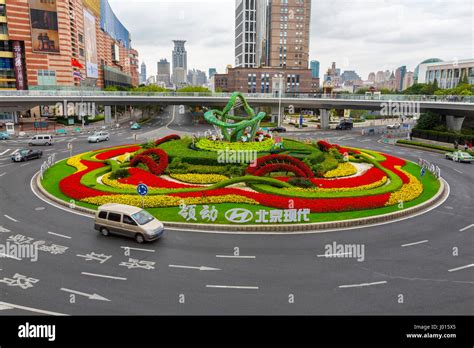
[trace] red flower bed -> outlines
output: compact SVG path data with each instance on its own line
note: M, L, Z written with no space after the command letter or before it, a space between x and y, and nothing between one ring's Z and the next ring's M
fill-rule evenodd
M138 146L130 146L130 147L115 149L110 150L97 155L96 154L96 159L100 160L104 160L104 161L115 157L120 156L126 153L132 153L137 151L142 147Z
M269 155L258 158L256 162L249 166L246 170L248 174L257 176L267 174L273 171L277 171L284 164L285 171L292 172L301 177L310 178L314 177L314 174L311 170L306 164L299 160L293 157L285 155ZM264 167L268 166L268 168Z
M341 154L347 153L350 154L360 154L360 151L351 149L348 149L340 146L336 144L331 144L325 141L318 141L317 143L321 151L327 152L332 148L336 148L339 152Z
M406 174L395 168L395 166L399 166L402 167L407 163L404 160L390 155L384 154L382 156L386 157L386 161L382 162L381 164L383 167L388 169L395 173L395 174L401 178L404 184L408 184L410 180L409 179Z
M150 149L136 156L131 160L130 165L133 167L141 163L145 164L148 168L152 174L159 175L163 174L166 169L168 165L168 156L166 152L160 149ZM156 158L157 162L153 159Z
M82 160L81 163L89 168L84 171L71 175L61 180L59 184L59 187L62 193L71 198L76 200L80 200L84 198L91 197L106 195L110 195L110 193L99 191L92 188L87 187L81 184L81 178L86 174L92 171L104 166L104 164L99 162L95 162Z
M131 176L127 178L119 179L118 181L124 184L137 185L143 183L151 187L156 188L168 188L172 189L183 188L192 188L200 186L188 185L171 181L162 178L144 170L137 168L130 168L129 172Z
M181 139L179 135L173 134L171 135L169 135L155 141L155 145L157 145L157 146L166 142L174 140L179 140Z

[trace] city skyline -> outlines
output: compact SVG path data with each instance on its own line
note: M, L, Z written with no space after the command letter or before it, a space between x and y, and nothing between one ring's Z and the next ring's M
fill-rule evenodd
M406 64L408 71L413 71L418 64L425 59L434 57L446 60L453 60L474 57L473 32L464 29L472 26L473 6L474 1L448 0L436 0L436 6L427 6L427 1L411 1L401 0L396 3L378 2L371 0L348 2L342 0L326 1L312 1L310 60L318 60L323 74L334 60L342 70L355 70L363 79L367 79L369 73L381 70L394 70ZM130 30L135 47L140 53L140 62L144 61L150 67L148 73L156 75L156 64L162 57L171 60L172 40L178 38L187 41L186 47L189 54L189 67L205 71L210 67L215 67L219 73L225 72L225 67L229 64L235 65L234 42L235 4L234 0L218 1L213 0L201 1L163 1L137 0L132 8L122 0L111 0L112 6ZM150 30L149 23L154 23L156 30Z

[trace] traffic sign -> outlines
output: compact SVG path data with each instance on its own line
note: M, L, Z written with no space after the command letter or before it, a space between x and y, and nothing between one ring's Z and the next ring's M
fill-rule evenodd
M141 196L146 196L148 193L148 186L144 184L139 184L137 187L137 193Z
M426 172L426 171L425 167L422 167L420 175L422 176L420 177L424 177Z

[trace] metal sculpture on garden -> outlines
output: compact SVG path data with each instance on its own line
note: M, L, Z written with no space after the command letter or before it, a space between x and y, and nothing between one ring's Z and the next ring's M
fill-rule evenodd
M248 141L254 141L257 130L259 129L260 123L267 114L263 112L256 113L249 105L242 94L238 92L232 94L230 100L222 111L213 109L206 112L204 116L207 122L219 128L225 141L234 142L240 141L246 132L248 133ZM229 113L234 110L242 105L247 115L245 116L236 116Z

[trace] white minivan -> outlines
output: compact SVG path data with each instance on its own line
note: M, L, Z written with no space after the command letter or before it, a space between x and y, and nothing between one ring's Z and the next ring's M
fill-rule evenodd
M31 146L35 145L42 146L49 146L53 145L53 137L50 135L35 135L34 137L30 139L29 144Z
M139 243L146 241L152 241L161 238L164 232L164 227L162 223L145 210L132 206L120 204L110 203L99 207L95 217L95 221L94 228L103 235L116 234L128 237L133 238Z

